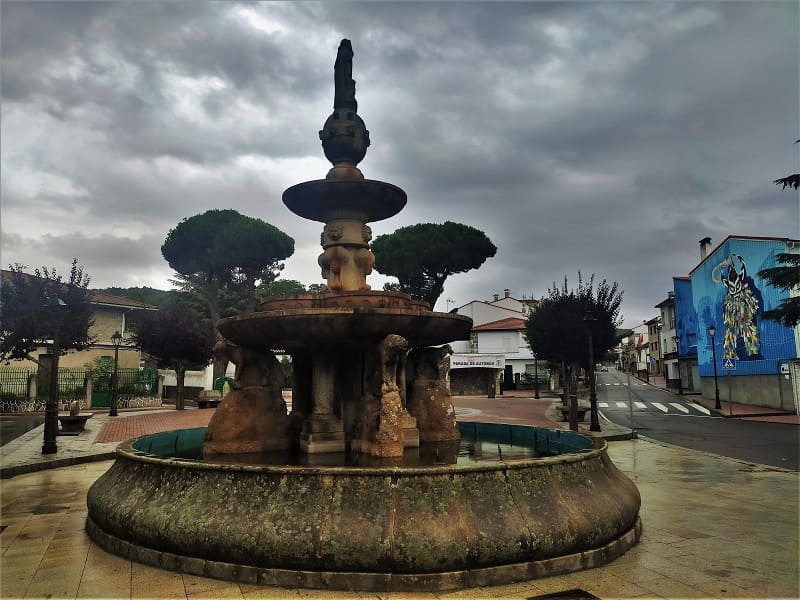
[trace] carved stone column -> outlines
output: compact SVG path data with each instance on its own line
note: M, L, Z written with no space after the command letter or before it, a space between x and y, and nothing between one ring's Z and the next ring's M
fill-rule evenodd
M312 353L311 412L305 419L300 437L300 446L303 451L309 453L340 452L345 450L345 436L341 419L334 412L335 388L335 361L331 353L325 350L317 350Z

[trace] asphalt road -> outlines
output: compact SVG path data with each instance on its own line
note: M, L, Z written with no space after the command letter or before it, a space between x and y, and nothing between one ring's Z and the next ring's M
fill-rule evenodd
M18 415L0 415L0 446L1 446L31 430L40 425L44 422L44 416L40 414L33 414L29 415L23 414Z
M597 398L601 414L610 421L630 428L629 390L633 409L633 425L640 435L679 446L743 460L764 465L775 466L793 470L800 470L800 429L795 425L721 418L710 413L707 409L692 401L692 396L680 396L646 384L633 377L629 388L627 375L612 368L607 372L598 372Z

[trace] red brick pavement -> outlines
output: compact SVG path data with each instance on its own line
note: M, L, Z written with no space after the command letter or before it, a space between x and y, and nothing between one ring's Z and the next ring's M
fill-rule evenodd
M531 397L516 397L504 394L493 399L476 396L457 396L453 398L454 406L480 410L480 414L472 415L466 415L462 414L457 417L461 421L470 421L501 423L523 424L544 427L554 427L555 423L546 416L546 412L553 402L553 398L543 398L537 401Z
M455 406L479 410L480 414L470 415L459 415L459 420L470 421L525 424L546 427L556 426L545 414L553 399L543 397L540 401L529 397L518 397L533 393L527 392L516 397L512 395L498 396L494 399L478 396L457 396L453 398ZM96 442L101 443L124 441L148 434L187 428L207 426L216 409L192 409L180 411L176 410L129 416L106 422L98 435Z
M100 443L124 441L147 434L189 428L207 426L211 416L215 413L215 409L193 410L187 410L163 412L123 417L105 423L97 437L96 442Z

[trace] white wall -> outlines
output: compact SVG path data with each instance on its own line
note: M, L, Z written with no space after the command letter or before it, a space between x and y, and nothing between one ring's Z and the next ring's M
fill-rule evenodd
M533 360L532 354L524 337L523 332L515 330L506 330L502 331L478 331L478 353L488 353L505 354L506 364L511 364L515 373L525 373L525 363Z
M511 317L522 318L521 312L479 301L473 301L464 306L457 309L458 314L470 317L473 321L473 326L477 326Z
M491 305L496 307L500 307L512 310L516 312L522 312L524 306L521 301L515 299L511 297L506 297L490 303Z

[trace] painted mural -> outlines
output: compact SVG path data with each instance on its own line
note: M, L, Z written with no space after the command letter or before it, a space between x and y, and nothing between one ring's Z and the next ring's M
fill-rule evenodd
M756 275L760 270L776 266L775 254L787 251L786 243L779 239L729 237L692 271L688 280L674 279L678 330L681 338L679 347L682 358L696 352L700 376L713 376L712 339L707 329L713 325L717 332L713 341L716 347L717 367L720 376L734 376L779 373L781 364L798 356L794 330L779 323L761 318L763 311L774 308L787 296L787 292L774 287Z
M724 325L723 346L723 358L739 358L737 347L740 343L747 356L754 357L760 355L760 338L756 319L762 304L759 293L752 279L748 277L745 259L740 254L733 254L724 259L713 268L711 276L715 284L724 285L726 290L722 310L722 320Z

